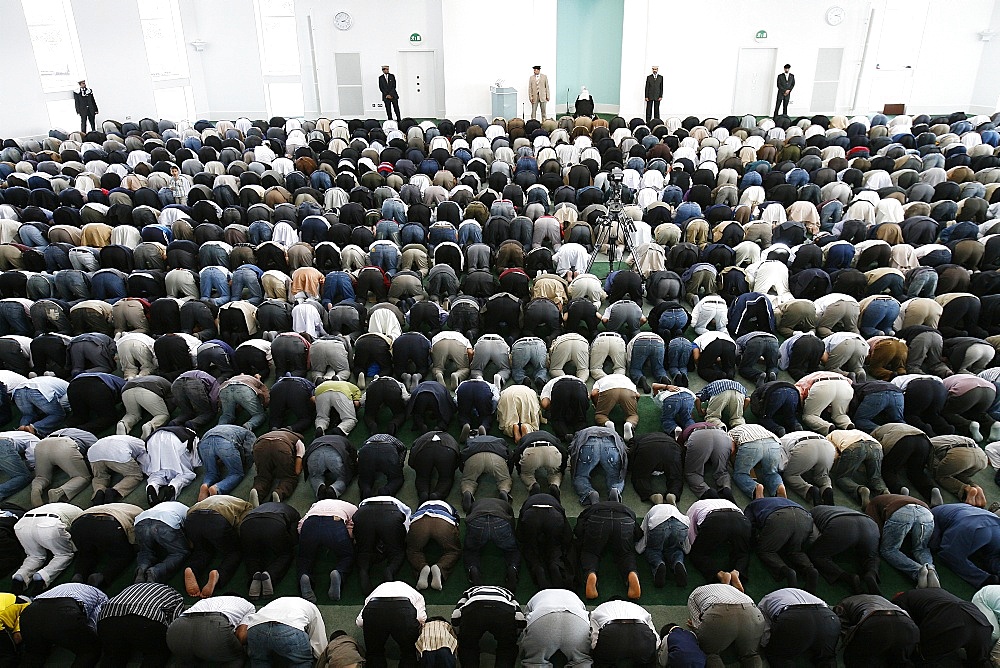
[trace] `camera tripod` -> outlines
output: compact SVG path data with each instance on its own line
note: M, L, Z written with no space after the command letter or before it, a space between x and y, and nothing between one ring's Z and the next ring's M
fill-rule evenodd
M607 252L609 264L609 273L614 270L614 266L616 262L624 263L625 254L631 255L635 264L635 270L644 281L645 277L640 269L630 233L635 231L634 221L624 211L620 203L616 204L612 202L609 206L608 214L597 219L594 226L595 230L594 245L587 266L587 273L590 273L602 245L607 244ZM619 233L624 250L622 256L618 258L618 251Z

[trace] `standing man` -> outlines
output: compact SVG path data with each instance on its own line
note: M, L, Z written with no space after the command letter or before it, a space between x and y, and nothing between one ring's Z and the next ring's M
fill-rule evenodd
M663 92L663 79L658 74L658 66L652 66L652 73L647 76L645 83L645 90L646 112L645 117L647 121L659 117L660 112L659 107Z
M540 104L542 120L546 120L546 105L550 98L550 91L547 76L541 73L541 66L533 66L533 75L529 77L528 88L528 95L531 106L531 117L533 121L536 117L536 111Z
M387 119L392 120L392 111L394 108L397 122L401 119L398 102L398 95L396 87L396 79L394 75L389 72L389 66L385 65L382 68L382 75L379 80L379 85L386 111Z
M778 117L779 108L783 108L783 115L787 115L790 92L795 87L795 77L790 71L790 64L784 64L783 73L778 75L777 80L777 94L773 117Z
M87 120L89 120L92 130L96 130L95 119L98 112L98 107L92 90L87 87L86 79L78 82L80 89L74 92L74 100L76 112L81 117L81 133L86 133Z

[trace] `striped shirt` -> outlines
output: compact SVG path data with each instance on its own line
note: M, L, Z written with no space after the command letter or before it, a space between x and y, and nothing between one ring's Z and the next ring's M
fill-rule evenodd
M698 587L691 592L687 604L692 627L697 630L702 622L705 615L715 605L754 605L753 600L748 596L731 585L720 583L713 583Z
M747 394L746 390L740 382L730 379L723 378L713 381L704 387L697 395L702 401L706 401L717 395L727 391L735 391L744 396Z
M180 615L184 605L183 596L171 587L158 583L144 582L128 586L104 604L99 615L99 619L129 615L137 615L167 626Z
M424 624L416 643L418 653L430 652L447 647L453 654L457 649L458 641L452 624L442 619L434 619Z
M728 433L737 446L760 440L771 440L776 443L780 443L778 437L772 432L758 424L747 423L730 429Z
M429 500L420 505L413 513L410 519L410 526L419 519L424 516L437 517L457 526L459 521L457 510L445 501L437 500Z
M492 585L483 585L467 589L457 603L451 619L453 625L457 625L461 622L462 610L467 606L479 603L488 603L504 605L513 609L516 622L523 626L525 619L520 606L510 591L503 587Z
M35 597L33 601L61 598L71 598L80 603L88 619L89 626L96 632L97 623L102 607L108 600L107 595L99 589L89 585L74 583L65 583L51 588Z

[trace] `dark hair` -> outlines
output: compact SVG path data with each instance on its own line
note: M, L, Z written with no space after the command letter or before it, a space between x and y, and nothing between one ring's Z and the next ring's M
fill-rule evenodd
M785 69L790 69L791 65L786 63L783 67Z

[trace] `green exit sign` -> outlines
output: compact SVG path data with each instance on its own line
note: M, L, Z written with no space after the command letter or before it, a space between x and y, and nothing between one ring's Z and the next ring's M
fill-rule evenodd
M760 40L762 40L767 39L768 35L766 30L758 30L755 36L755 39Z
M412 33L410 36L409 41L412 43L417 43L422 41L422 36L418 33Z

